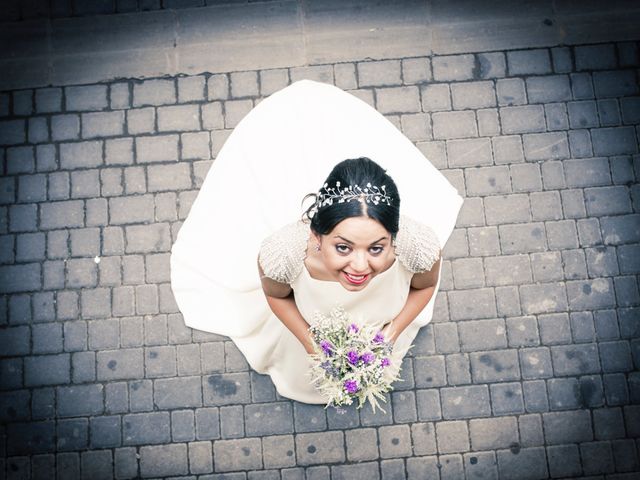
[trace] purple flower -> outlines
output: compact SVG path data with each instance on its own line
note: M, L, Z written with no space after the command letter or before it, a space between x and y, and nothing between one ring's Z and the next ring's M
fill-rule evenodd
M347 354L348 361L353 365L355 365L358 363L359 359L359 355L354 351L349 351Z
M391 362L390 362L389 358L385 357L381 359L381 365L382 367L386 367L390 365Z
M354 323L353 323L348 326L347 330L350 334L351 332L355 333L359 332L359 327Z
M365 352L360 358L365 364L369 364L373 362L375 359L375 355L371 352Z
M380 331L378 331L375 336L373 340L374 343L384 343L385 339L384 334Z
M333 347L331 343L325 340L320 341L320 345L323 351L327 356L331 356L333 352Z
M348 380L344 382L344 387L347 393L352 394L356 393L359 389L358 385L356 380Z

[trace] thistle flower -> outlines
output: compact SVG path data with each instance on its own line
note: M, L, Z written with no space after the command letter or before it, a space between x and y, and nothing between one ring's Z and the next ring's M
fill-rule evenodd
M373 340L374 343L382 343L385 341L384 334L380 331L378 331L375 336Z
M357 333L359 332L359 328L355 323L351 323L348 327L348 329L347 329L349 333Z
M347 355L348 361L353 365L357 365L358 362L360 358L357 352L356 352L352 350L347 353Z
M375 355L371 352L365 352L364 354L360 356L360 358L365 364L369 364L373 362L375 359Z
M326 341L327 340L321 340L320 345L325 355L330 356L333 354L333 347L330 342Z
M353 380L348 380L344 382L344 387L346 392L350 394L352 394L356 393L359 389L357 381Z
M390 365L391 362L390 362L389 358L385 357L381 359L381 365L382 367L386 367Z

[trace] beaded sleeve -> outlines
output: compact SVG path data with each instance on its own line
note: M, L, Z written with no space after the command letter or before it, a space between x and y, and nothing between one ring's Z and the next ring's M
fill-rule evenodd
M428 226L418 222L407 216L401 215L399 225L399 230L395 242L395 251L401 263L410 271L414 273L420 273L431 270L431 269L440 256L440 243L437 236L433 230Z
M286 225L269 236L262 242L259 254L259 262L265 276L281 283L291 284L300 273L302 269L304 260L306 253L307 242L309 237L309 225L301 221Z

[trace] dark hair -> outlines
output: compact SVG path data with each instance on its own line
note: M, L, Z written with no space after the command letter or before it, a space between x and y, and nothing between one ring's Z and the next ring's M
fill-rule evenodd
M324 182L329 188L337 185L344 187L357 185L364 187L368 184L379 187L385 186L386 193L390 198L390 205L383 203L363 202L355 200L344 202L334 202L330 205L323 205L316 209L316 201L319 193L313 193L305 196L305 200L310 197L314 197L314 203L306 210L305 214L311 221L311 227L314 232L323 235L327 234L342 220L352 217L367 216L381 223L385 229L395 237L399 227L400 198L396 184L382 167L367 157L362 157L353 159L347 159L337 164Z

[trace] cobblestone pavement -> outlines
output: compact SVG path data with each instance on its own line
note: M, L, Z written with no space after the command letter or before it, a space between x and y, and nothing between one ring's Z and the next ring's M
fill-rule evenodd
M342 63L18 90L0 92L0 293L0 479L196 478L205 480L450 479L638 478L640 445L640 346L638 277L640 270L639 44L626 42ZM411 139L466 198L456 228L444 252L442 283L432 323L419 334L385 414L350 410L344 415L278 397L269 378L254 373L229 339L186 328L170 291L169 250L210 166L231 130L260 99L302 77L333 83L372 104Z

